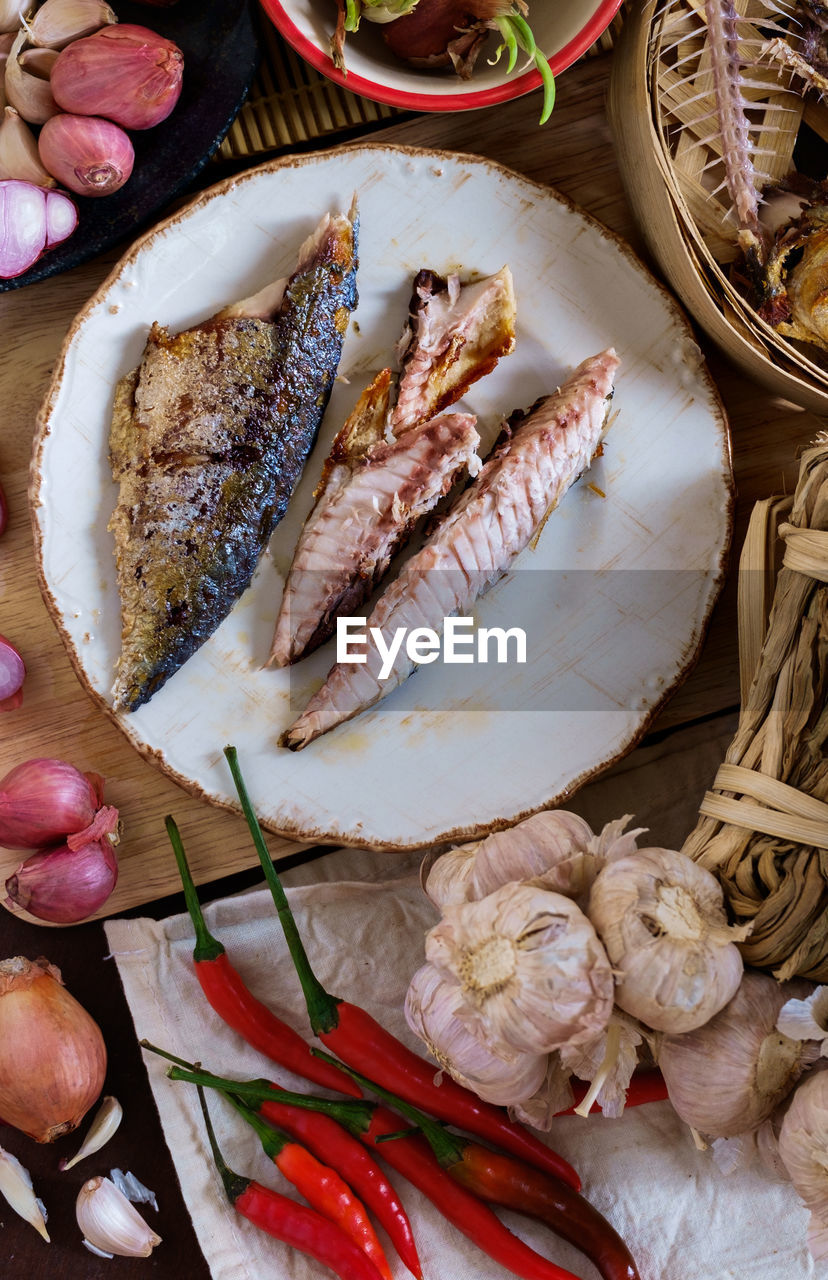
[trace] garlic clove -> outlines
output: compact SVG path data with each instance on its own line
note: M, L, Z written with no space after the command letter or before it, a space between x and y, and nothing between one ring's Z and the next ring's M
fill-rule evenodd
M103 1099L90 1128L80 1148L74 1157L60 1166L63 1171L70 1169L81 1160L101 1149L112 1137L120 1125L123 1114L121 1106L114 1096L107 1095Z
M470 880L474 870L475 855L480 843L476 842L454 848L435 858L433 854L427 856L422 865L420 876L423 889L435 906L442 910L446 907L467 901L472 895L470 891Z
M28 24L29 38L32 44L59 51L72 41L92 34L103 26L117 23L118 19L112 8L101 0L45 0Z
M46 1242L51 1242L46 1227L43 1205L34 1194L31 1176L16 1157L0 1147L0 1193L16 1213L35 1228Z
M426 963L412 978L405 1000L405 1016L410 1028L424 1043L433 1057L457 1082L472 1090L482 1099L493 1104L510 1106L528 1099L539 1090L546 1072L545 1055L520 1054L513 1051L498 1053L491 1046L477 1038L456 1016L457 1008L464 1003L460 988L431 965Z
M36 139L28 126L13 107L6 106L0 124L0 179L18 179L43 188L53 188L57 182L46 170L40 160Z
M0 0L0 32L4 33L15 32L19 30L25 13L31 8L31 0Z
M34 124L43 124L58 112L58 108L53 97L48 79L44 79L21 65L20 56L27 38L27 32L23 30L17 34L7 58L5 69L5 91L9 104L16 108L25 121Z
M19 62L25 71L45 81L49 80L58 55L56 50L41 48L30 48L22 51L19 55Z
M161 1239L147 1224L123 1193L108 1178L96 1177L86 1182L79 1193L76 1204L77 1221L86 1242L103 1252L125 1257L149 1257L155 1246L161 1243Z

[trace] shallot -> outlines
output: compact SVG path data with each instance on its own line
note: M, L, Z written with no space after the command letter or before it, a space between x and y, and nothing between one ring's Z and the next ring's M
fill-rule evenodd
M22 687L26 672L23 658L13 644L0 635L0 711L14 710L22 704ZM2 807L2 793L0 793L0 810ZM2 493L0 493L0 507L2 507Z
M103 804L103 779L97 774L83 774L67 762L52 758L35 758L15 767L0 782L0 846L13 849L36 849L66 839L71 848L78 848L92 840L101 840L108 837L112 843L117 838L118 810Z
M104 840L89 842L74 850L65 844L39 851L29 857L6 882L5 887L10 901L36 918L52 923L71 924L88 918L107 901L115 887L118 876L118 864L111 842Z
M77 224L77 211L71 199L62 192L53 190L47 191L28 182L14 179L0 180L0 278L9 279L20 275L31 267L45 251L66 239L74 230Z
M38 1142L50 1142L75 1129L101 1092L106 1069L106 1052L101 1032L95 1021L64 987L60 971L43 957L32 963L22 956L0 961L0 1113L6 1122L18 1128Z
M92 36L73 42L60 53L52 73L51 86L56 101L65 111L78 115L103 116L128 129L145 129L157 125L169 115L180 96L184 63L181 51L173 42L144 27L131 24L119 24L105 27Z
M48 120L41 131L38 142L40 157L46 169L74 193L90 197L104 196L119 190L130 177L134 162L134 151L129 137L119 125L93 116L62 114Z

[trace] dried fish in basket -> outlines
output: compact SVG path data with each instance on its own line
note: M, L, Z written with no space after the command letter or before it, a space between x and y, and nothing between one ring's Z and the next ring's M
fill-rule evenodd
M777 316L767 309L761 314L746 295L744 256L751 266L751 246L760 245L759 264L764 269L773 237L766 228L762 191L780 184L794 168L794 147L807 135L828 153L828 107L793 74L778 51L801 30L793 21L794 0L649 0L632 7L613 58L610 111L619 163L628 196L652 254L694 317L742 368L777 393L823 415L828 413L828 362L815 346L792 341L774 328Z
M828 433L802 456L798 483L789 515L778 527L785 551L761 648L768 574L774 561L776 538L768 536L768 527L789 503L759 503L754 511L740 565L739 621L743 687L742 709L736 735L700 808L701 820L686 842L683 850L719 877L733 915L739 923L753 922L751 936L739 946L747 963L772 970L781 981L796 975L828 982Z

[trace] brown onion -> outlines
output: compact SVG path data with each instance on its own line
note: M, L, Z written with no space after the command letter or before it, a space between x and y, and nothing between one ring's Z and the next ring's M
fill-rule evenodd
M180 96L183 71L183 54L174 43L144 27L130 24L118 24L104 28L93 35L72 43L60 53L52 72L50 83L55 100L64 111L80 115L103 116L129 129L145 129L157 125L169 115Z
M115 887L118 876L118 864L111 842L106 838L102 841L91 841L74 850L65 844L42 850L29 857L5 883L6 891L12 903L41 920L61 924L72 924L88 918L107 901Z
M134 151L129 137L120 127L109 120L89 116L61 114L47 121L39 134L38 146L41 159L48 172L76 194L92 197L104 196L119 190L129 178L134 164Z
M106 1069L106 1051L102 1035L94 1020L65 988L59 970L42 957L34 962L20 956L0 962L0 1117L39 1142L51 1142L76 1128L102 1091Z

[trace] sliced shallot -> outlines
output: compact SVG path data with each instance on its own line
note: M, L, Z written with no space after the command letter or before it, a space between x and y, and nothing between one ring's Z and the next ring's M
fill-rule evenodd
M21 275L34 264L45 250L66 239L77 225L77 212L73 202L63 192L47 191L30 183L14 179L0 180L0 278L7 279Z
M22 704L22 687L26 672L25 664L21 655L12 643L0 635L0 710L13 710Z

